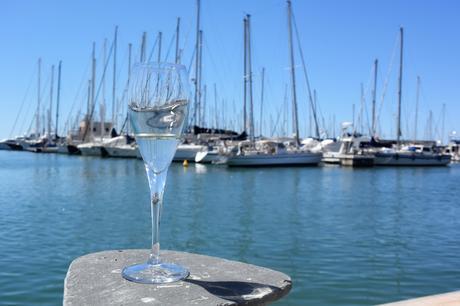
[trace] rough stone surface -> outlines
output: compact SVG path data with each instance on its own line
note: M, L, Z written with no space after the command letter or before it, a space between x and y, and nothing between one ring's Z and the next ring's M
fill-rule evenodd
M107 251L89 254L78 258L71 263L65 279L63 306L80 305L263 305L279 299L288 293L291 288L291 281L290 277L282 273L265 268L224 259L182 252L166 251L161 251L161 257L164 262L173 262L187 267L191 275L184 281L160 285L139 284L125 280L121 275L122 267L147 261L149 250L120 250L118 251Z
M429 296L418 298L402 301L379 305L382 306L440 306L438 305L447 306L451 306L460 305L460 291L452 292L441 294Z

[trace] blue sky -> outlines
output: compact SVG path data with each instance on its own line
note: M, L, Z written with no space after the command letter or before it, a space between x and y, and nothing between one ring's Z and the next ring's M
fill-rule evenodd
M312 87L317 90L322 127L332 133L332 124L335 117L337 135L339 122L352 120L352 105L355 104L357 118L361 108L361 82L365 90L364 129L370 116L372 66L375 58L379 58L378 102L379 108L379 132L382 137L394 137L397 96L398 48L397 42L400 25L405 29L402 130L404 137L413 137L417 74L422 81L419 109L418 138L428 136L427 122L430 110L433 115L433 135L439 139L442 135L442 107L446 105L444 140L450 130L460 130L460 43L458 39L460 28L460 4L456 1L357 1L315 1L293 0L293 8ZM181 45L184 63L190 64L194 46L196 1L192 0L150 1L3 1L0 16L0 36L2 40L0 63L0 139L9 136L24 97L25 103L13 134L25 132L30 125L36 105L36 92L37 58L42 57L43 104L48 102L50 65L63 61L60 126L63 127L71 109L74 117L79 108L84 111L86 89L84 84L90 77L88 68L92 42L96 42L98 61L98 77L100 77L102 46L105 38L112 39L115 25L119 26L118 72L119 78L117 95L121 96L126 79L127 45L133 42L133 55L139 58L139 46L143 30L148 32L148 50L152 47L157 31L163 31L163 54L166 54L175 29L176 17L181 17ZM213 85L217 88L219 124L241 125L243 52L243 17L248 12L252 17L253 70L256 129L260 115L260 87L262 66L266 68L266 85L263 118L263 134L280 133L285 116L289 134L291 130L290 110L285 110L285 89L289 84L287 37L286 4L284 0L218 0L202 0L202 28L204 32L203 69L203 81L207 86L208 121L215 120ZM296 66L301 137L306 136L309 131L306 88L299 56L296 51ZM111 77L107 82L107 103L111 104ZM384 83L388 84L383 103L381 103ZM172 48L167 59L172 61L174 53Z

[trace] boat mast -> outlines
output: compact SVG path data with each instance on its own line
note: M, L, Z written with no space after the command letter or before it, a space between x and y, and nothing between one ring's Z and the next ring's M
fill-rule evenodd
M355 103L353 103L352 106L352 123L354 129L355 123Z
M103 74L102 87L102 100L100 103L100 136L101 142L102 142L105 129L104 128L105 115L106 95L106 83L105 70ZM103 63L104 67L106 67L107 55L106 56L107 43L107 39L104 39L103 52Z
M129 86L131 78L132 59L132 43L129 43L128 46L128 57L127 82L125 91L127 88L129 88ZM127 126L127 129L126 134L129 135L130 120L128 120L128 113L126 113L126 117L125 118ZM121 131L120 132L121 134Z
M401 108L402 88L402 83L403 63L403 29L401 26L400 31L400 65L399 74L398 95L398 112L397 117L398 115L397 122L397 144L398 150L400 147L401 127Z
M206 84L204 84L203 89L203 111L201 121L200 119L201 125L199 126L204 126L206 125L205 121L206 117L206 104L207 92L207 88Z
M195 58L195 77L194 84L195 82L194 105L193 120L193 124L196 125L197 121L197 108L199 104L199 92L200 90L198 81L199 75L199 59L200 37L200 0L197 0L197 12L196 33Z
M37 140L40 134L40 111L41 93L40 95L41 87L41 58L39 58L38 61L38 77L37 96L37 101L36 120L36 126L35 137Z
M93 113L95 106L95 91L96 71L96 67L95 48L95 42L93 42L92 57L92 70L91 89L91 99L90 118L90 135L92 135L93 131Z
M333 116L333 121L332 128L333 134L332 136L335 140L336 136L336 117L334 113Z
M198 55L199 61L198 60L199 64L198 83L197 81L199 91L198 94L198 102L197 106L198 116L198 125L202 124L201 123L200 120L202 112L202 53L203 47L202 49L203 43L203 32L201 29L199 32L199 51Z
M377 85L378 65L378 59L375 59L374 64L374 84L373 91L372 110L372 120L371 135L373 138L376 134L376 95Z
M364 134L364 114L365 100L364 85L365 84L361 83L361 100L360 115L360 128L359 133Z
M247 19L245 16L243 21L244 25L244 64L243 81L244 85L243 102L243 131L247 131Z
M419 96L421 80L420 79L420 76L417 76L417 85L416 100L415 117L414 134L414 141L418 140L417 139L418 117Z
M441 145L443 145L444 141L445 124L445 117L446 109L446 105L447 104L443 103L442 111L442 115L441 138Z
M265 71L265 67L262 68L261 77L261 95L260 110L260 114L259 131L259 135L262 136L262 129L263 125L262 123L263 115L263 111L264 93L264 85Z
M251 17L248 13L247 18L247 50L248 56L247 54L248 66L248 80L249 92L248 90L249 96L249 108L250 106L249 113L249 136L251 141L254 141L254 125L253 106L253 102L252 81L252 73L251 52L251 40L250 21L250 17Z
M88 80L87 97L87 108L86 121L85 130L82 138L82 142L84 142L87 135L87 131L89 130L90 122L91 103L91 79Z
M146 32L143 32L141 43L141 48L140 61L141 63L145 62L145 59L146 55L145 55L147 34Z
M52 65L51 68L51 72L50 91L50 104L47 116L48 122L47 126L48 132L48 133L47 137L51 138L51 119L53 100L54 74L54 65Z
M214 83L214 114L215 128L218 129L218 120L217 111L218 113L217 108L217 92L216 83Z
M159 63L161 62L161 58L162 42L162 32L160 32L162 31L158 32L158 43L159 41L158 48L158 57L157 62Z
M312 108L310 104L310 107L308 107L309 113L309 119L308 123L309 121L308 131L307 135L310 137L312 137ZM309 103L311 104L313 103Z
M176 43L175 58L175 62L176 64L180 64L180 53L179 44L180 26L180 17L177 18L176 31Z
M116 127L116 81L117 61L117 48L118 26L116 26L115 29L113 45L113 52L114 50L113 57L113 75L112 80L113 78L112 87L112 118L111 120L112 124L112 128Z
M428 140L433 140L433 114L432 110L429 111L428 126Z
M292 23L294 23L296 36L298 44L299 53L302 64L302 68L306 83L309 97L310 106L310 110L313 116L313 121L314 119L316 137L319 139L320 137L320 133L317 115L317 107L316 102L313 101L313 97L308 75L307 71L304 57L301 45L300 44L300 40L298 31L296 23L294 18L291 18L291 25L292 27ZM292 8L290 11L291 13L291 17L292 17ZM311 124L311 118L310 120L310 126Z
M61 84L61 69L62 61L59 61L58 70L58 74L57 93L56 107L55 132L55 139L57 140L59 136L58 137L58 132L59 114L60 94Z
M127 82L129 86L131 76L132 56L132 43L129 43L128 46L128 78Z
M296 147L299 147L300 143L299 136L298 121L297 104L296 89L295 78L294 53L292 43L292 24L291 17L292 19L291 13L292 15L291 6L291 1L287 0L288 29L289 46L290 54L290 59L291 81L292 107L293 107L293 130L295 134L295 139Z

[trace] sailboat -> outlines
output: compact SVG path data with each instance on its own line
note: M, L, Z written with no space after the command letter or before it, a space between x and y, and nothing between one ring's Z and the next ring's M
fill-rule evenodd
M106 122L104 114L105 110L105 96L100 104L100 122L93 121L93 115L96 103L95 89L96 75L95 43L93 43L92 60L92 76L88 88L88 108L86 118L84 122L84 131L82 139L83 143L77 146L83 156L100 156L104 157L107 156L107 151L103 149L105 143L113 141L110 136L109 133L112 128L112 123ZM107 60L105 57L106 44L104 42L104 68L102 74L103 95L105 95L105 77L107 64ZM84 141L90 139L89 143ZM96 137L100 137L97 141Z
M129 127L129 121L126 115L125 122L121 129L121 135L117 136L105 141L103 141L101 149L103 156L119 158L137 158L139 154L140 154L136 143L134 137L130 136L127 130L125 134L123 131L124 127ZM115 125L115 100L116 66L116 56L118 36L118 27L115 28L114 43L113 72L112 105L112 124ZM128 72L127 79L124 91L126 93L130 84L131 74L132 48L131 42L128 46ZM145 34L144 34L141 47L141 61L144 61L145 51ZM122 101L126 95L123 94Z
M302 165L317 165L321 162L322 153L314 153L307 149L301 147L299 136L298 119L295 82L294 59L294 55L292 45L292 40L291 1L287 0L287 8L288 22L291 71L291 81L294 129L294 145L285 145L284 143L267 140L255 142L254 135L252 88L251 46L250 31L250 14L244 20L244 38L245 52L244 56L245 98L246 98L246 88L248 88L249 102L249 118L248 122L249 140L240 143L233 154L229 156L226 162L228 166L279 166Z
M378 166L444 166L449 164L451 160L451 156L447 154L444 154L432 146L415 145L401 146L401 108L402 86L403 58L403 29L401 26L400 31L400 62L398 92L398 104L397 127L396 131L397 133L397 137L396 146L393 148L389 148L381 149L375 152L375 157L374 164Z
M55 129L54 135L52 134L51 127L51 123L53 99L52 100L53 92L53 79L54 66L52 66L52 71L50 99L50 105L48 121L48 130L47 141L43 147L42 150L43 153L58 153L60 145L60 139L58 135L59 108L60 99L61 77L62 65L62 61L59 61L58 70L57 94L56 105Z
M92 139L93 134L98 126L94 125L93 118L92 114L95 107L95 92L96 70L95 45L93 41L92 58L92 76L89 82L88 95L88 104L83 136L82 139L83 143L77 146L83 156L102 156L101 149L101 143L97 142ZM87 140L87 136L90 140L89 142L84 142Z

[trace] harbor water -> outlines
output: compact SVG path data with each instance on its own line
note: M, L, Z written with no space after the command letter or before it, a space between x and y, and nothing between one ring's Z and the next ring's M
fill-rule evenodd
M436 168L387 168L353 169L332 166L279 168L233 169L222 166L191 165L187 168L175 163L169 173L162 220L161 248L205 254L251 263L281 271L291 276L293 283L292 292L277 305L370 305L460 289L460 169L458 165ZM69 263L77 257L92 252L113 249L148 248L150 241L150 215L148 186L142 162L138 160L124 160L0 151L0 305L62 305L64 279Z

